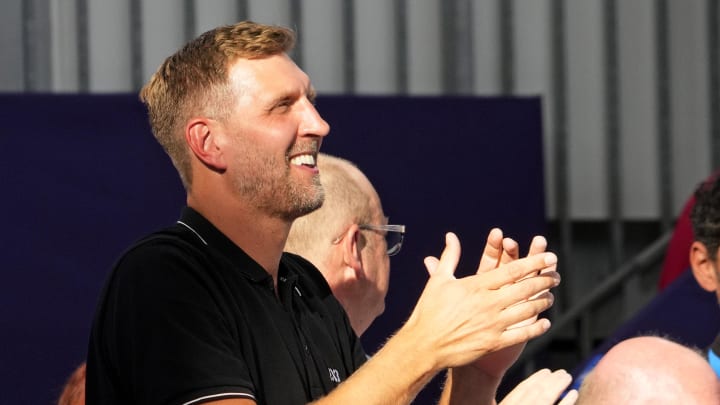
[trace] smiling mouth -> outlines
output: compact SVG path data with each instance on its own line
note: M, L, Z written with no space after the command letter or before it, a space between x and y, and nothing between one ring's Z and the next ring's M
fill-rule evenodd
M303 154L297 155L291 158L290 163L297 166L304 166L312 168L316 168L316 159L315 155L311 153L306 153L308 154Z

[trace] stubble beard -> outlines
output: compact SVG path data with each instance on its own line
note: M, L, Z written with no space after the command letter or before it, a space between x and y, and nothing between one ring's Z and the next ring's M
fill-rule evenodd
M245 199L264 213L271 217L275 217L290 222L319 208L323 204L325 193L321 183L319 174L314 176L310 185L305 185L293 180L291 176L291 168L287 161L278 162L273 159L264 159L262 163L254 167L267 168L262 172L250 176L251 170L243 170L240 176L234 176L234 186L241 198ZM278 167L283 167L281 175Z
M288 216L284 218L291 221L308 214L316 210L321 207L324 201L325 193L321 183L319 175L314 175L311 186L305 187L296 183L289 183L289 192L287 195L290 201L289 209L287 212Z

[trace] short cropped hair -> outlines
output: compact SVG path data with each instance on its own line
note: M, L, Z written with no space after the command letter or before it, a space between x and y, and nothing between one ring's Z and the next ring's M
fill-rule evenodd
M140 92L140 98L147 107L151 126L155 137L168 154L179 173L184 186L189 191L192 182L190 166L190 153L184 141L184 126L191 117L198 114L221 120L227 117L234 96L228 84L228 69L238 58L258 59L286 52L292 49L295 43L295 33L286 27L264 25L249 21L244 21L232 25L222 26L206 32L190 42L163 62Z
M713 178L701 184L695 192L695 202L691 211L690 216L695 240L700 242L705 245L710 259L714 261L717 257L717 251L720 246L720 176L713 176Z

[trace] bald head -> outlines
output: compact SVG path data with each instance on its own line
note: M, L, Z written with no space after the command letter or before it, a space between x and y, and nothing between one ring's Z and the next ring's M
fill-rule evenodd
M386 222L378 194L366 176L352 163L346 160L321 153L318 157L320 177L325 193L325 199L321 208L305 216L296 219L292 226L284 250L304 256L318 268L328 282L335 296L345 309L356 334L361 335L384 309L389 280L389 263L384 235L373 230L360 230L363 224L380 225Z
M618 403L649 404L720 404L720 384L714 372L702 355L691 349L663 338L648 336L628 339L619 343L606 353L581 385L577 405Z
M379 198L375 190L368 179L354 164L347 160L321 153L318 157L318 166L325 195L324 203L320 208L309 214L295 220L284 250L299 254L312 262L322 271L334 240L338 237L353 223L369 223L373 221L373 210L378 210Z

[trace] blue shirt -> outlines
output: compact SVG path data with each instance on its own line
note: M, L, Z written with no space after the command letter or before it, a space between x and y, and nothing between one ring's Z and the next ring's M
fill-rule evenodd
M718 377L720 378L720 355L719 357L720 349L720 335L715 339L712 345L708 350L708 361Z

